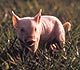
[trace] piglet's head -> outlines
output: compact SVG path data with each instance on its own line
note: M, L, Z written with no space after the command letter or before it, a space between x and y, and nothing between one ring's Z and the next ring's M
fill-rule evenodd
M41 22L40 24L41 16L41 9L38 14L36 16L32 17L26 17L22 18L18 17L12 10L12 19L13 25L16 30L17 34L17 37L23 42L24 42L27 47L32 48L30 49L34 52L36 52L36 51L38 48L40 38L41 30Z

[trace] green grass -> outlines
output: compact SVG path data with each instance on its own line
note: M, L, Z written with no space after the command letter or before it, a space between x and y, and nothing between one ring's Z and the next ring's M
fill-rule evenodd
M79 12L80 14L80 2L78 1L67 0L63 0L63 3L62 0L53 0L49 1L45 0L45 2L44 2L41 0L37 1L37 0L30 1L30 0L25 1L19 0L21 1L15 1L11 0L11 1L4 0L0 2L0 70L79 70L80 68L80 55L77 55L77 50L80 54L80 18ZM63 57L62 51L55 54L57 55L50 55L50 54L49 50L47 53L45 50L45 45L44 47L43 45L44 49L40 47L39 46L37 53L36 51L36 56L35 54L31 54L29 53L26 55L25 49L21 48L20 42L17 38L14 44L14 41L16 36L16 32L14 28L13 27L11 17L11 11L14 10L20 17L27 16L33 16L38 12L41 7L43 10L42 14L46 14L53 15L57 16L62 22L63 23L67 21L71 22L72 28L70 32L67 32L67 28L65 28L66 34L66 42L65 46L67 54L67 58L66 61ZM5 13L7 13L7 18L3 18L5 17Z

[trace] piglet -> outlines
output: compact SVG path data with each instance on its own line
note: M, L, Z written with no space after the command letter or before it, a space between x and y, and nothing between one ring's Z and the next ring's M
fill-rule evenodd
M17 36L21 42L23 42L27 47L31 49L31 51L35 53L37 50L39 45L42 45L47 43L52 49L52 50L58 46L55 46L55 43L57 43L60 48L63 49L64 53L65 51L65 46L64 48L65 42L65 32L64 27L68 26L66 27L68 27L68 31L70 31L71 25L69 22L67 22L62 25L61 21L56 17L54 16L45 15L41 16L41 9L38 14L33 17L24 17L22 18L18 17L12 10L12 19L13 25L16 30L17 34Z

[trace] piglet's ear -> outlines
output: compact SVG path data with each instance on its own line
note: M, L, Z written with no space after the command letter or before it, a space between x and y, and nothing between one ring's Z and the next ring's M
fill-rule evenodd
M12 10L12 18L13 26L16 28L18 20L20 19Z
M40 23L41 15L42 10L41 8L39 12L34 18L37 23Z

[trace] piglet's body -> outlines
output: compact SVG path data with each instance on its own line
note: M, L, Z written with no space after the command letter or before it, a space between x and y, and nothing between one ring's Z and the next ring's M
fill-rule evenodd
M63 26L59 20L59 19L53 16L42 16L41 19L41 28L40 41L42 43L49 42L50 43L55 41L64 42L65 44L65 32Z
M65 40L65 33L64 28L62 24L59 19L53 16L41 16L41 12L40 12L34 17L28 17L20 18L14 14L14 12L11 13L13 13L12 22L13 20L13 24L16 30L18 38L22 41L29 47L31 48L33 52L36 52L38 48L38 46L43 44L48 43L50 45L54 45L52 44L58 43L59 47L61 47L64 51L66 50L62 48L64 48ZM69 24L68 22L67 24Z

